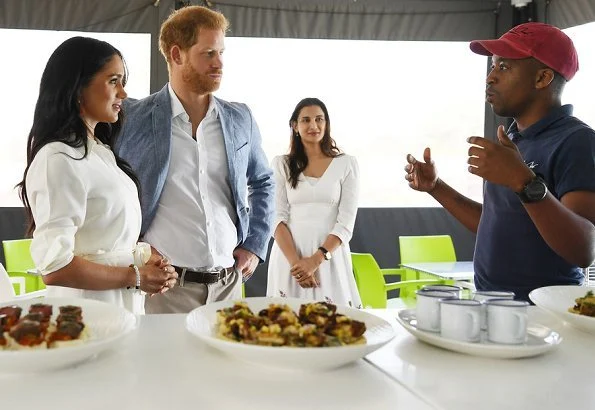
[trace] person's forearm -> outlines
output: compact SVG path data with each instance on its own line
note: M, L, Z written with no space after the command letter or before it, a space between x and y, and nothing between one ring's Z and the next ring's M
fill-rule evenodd
M474 233L478 232L477 231L482 211L482 206L481 204L462 195L443 181L438 179L434 188L434 189L428 193L435 199L452 215L468 229Z
M122 288L129 286L134 286L136 282L136 276L133 269L129 267L117 267L104 265L88 261L81 257L75 256L69 264L58 270L41 277L46 285L60 286L90 290L106 290Z
M283 254L287 260L290 266L294 265L300 258L297 251L292 235L289 229L285 223L281 222L277 226L275 230L274 237L276 243L279 247Z
M525 208L540 234L549 247L569 263L582 267L587 267L592 264L595 259L595 225L587 219L574 212L559 201L549 192L545 199L540 202L525 204Z

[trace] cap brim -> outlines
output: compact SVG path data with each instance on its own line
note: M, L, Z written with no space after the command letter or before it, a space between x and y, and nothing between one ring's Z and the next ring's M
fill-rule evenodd
M504 58L513 59L524 59L532 56L528 52L519 48L518 45L513 44L501 38L502 39L488 40L475 40L470 43L470 50L477 54L488 56L496 55Z

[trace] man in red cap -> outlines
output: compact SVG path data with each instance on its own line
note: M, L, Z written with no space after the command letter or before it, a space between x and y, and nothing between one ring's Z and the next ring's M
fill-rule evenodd
M425 149L422 162L408 154L405 178L412 189L428 192L465 226L477 234L474 258L475 284L479 290L503 290L515 292L518 299L528 299L528 293L535 288L549 285L582 284L584 277L581 267L588 267L595 259L595 131L572 115L572 105L561 105L561 95L565 85L578 71L578 57L571 39L558 28L543 23L526 23L513 28L498 39L472 41L470 47L473 52L492 57L492 66L486 80L486 100L497 115L515 119L506 133L503 126L498 127L496 140L479 137L469 137L469 172L485 179L483 205L461 195L439 178L429 148Z

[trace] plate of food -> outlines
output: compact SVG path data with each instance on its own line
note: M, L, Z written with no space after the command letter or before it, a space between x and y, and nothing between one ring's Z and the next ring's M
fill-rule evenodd
M527 329L527 338L524 344L506 344L494 343L487 340L487 332L482 330L480 341L475 343L455 340L443 337L438 333L422 330L417 328L417 323L415 309L405 309L398 312L396 319L406 330L421 341L444 349L475 356L503 359L512 359L536 356L543 354L555 348L562 342L562 338L558 333L547 327L534 323L529 323Z
M324 370L338 367L361 358L379 348L391 340L395 334L391 324L382 318L354 308L295 298L254 297L235 301L222 301L200 307L187 314L186 327L190 333L209 345L231 356L246 361L274 367L296 370Z
M595 334L595 287L577 286L568 285L566 286L551 286L539 288L532 291L529 295L530 299L539 307L557 316L570 325L586 332Z
M0 373L27 373L45 371L69 366L86 360L115 345L127 334L137 328L137 318L127 310L110 304L88 299L48 297L0 303Z

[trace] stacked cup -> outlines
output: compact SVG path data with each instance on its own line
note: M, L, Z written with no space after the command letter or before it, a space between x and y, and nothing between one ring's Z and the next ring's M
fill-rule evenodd
M480 342L482 331L486 331L488 342L507 344L520 344L525 342L527 333L527 302L514 300L514 293L510 292L480 291L474 291L472 299L462 299L463 290L460 286L446 285L428 285L416 292L417 296L416 316L418 329L441 334L442 337L470 343Z
M487 330L487 305L484 303L488 300L495 299L514 299L515 294L513 292L499 291L474 291L471 297L475 300L482 302L482 309L481 330Z

